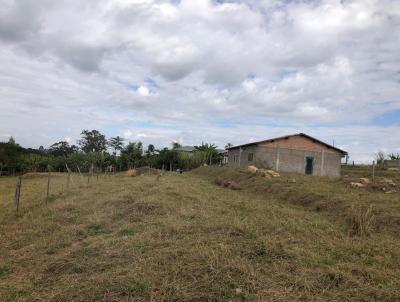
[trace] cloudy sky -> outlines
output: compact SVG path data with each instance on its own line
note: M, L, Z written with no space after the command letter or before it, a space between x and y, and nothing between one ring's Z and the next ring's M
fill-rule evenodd
M185 145L199 144L203 141L214 143L222 147L229 142L236 144L299 132L305 132L349 151L352 161L369 161L378 149L400 153L400 0L250 0L246 1L176 0L72 0L64 1L42 0L0 0L0 140L7 140L11 135L22 145L28 147L48 146L55 141L66 139L74 143L83 129L97 129L109 136L121 135L128 140L154 144L159 147L178 141Z

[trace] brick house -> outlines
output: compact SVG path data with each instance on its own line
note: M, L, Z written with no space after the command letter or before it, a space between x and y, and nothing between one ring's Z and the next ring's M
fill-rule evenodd
M347 152L319 140L303 133L301 133L235 146L228 148L228 165L235 166L245 167L249 165L254 165L259 168L268 168L283 172L291 172L309 175L320 176L331 176L335 177L340 176L341 163L341 159L347 155Z

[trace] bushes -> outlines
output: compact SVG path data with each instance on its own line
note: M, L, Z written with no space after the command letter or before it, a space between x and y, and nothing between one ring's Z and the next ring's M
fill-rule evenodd
M52 171L66 172L66 165L74 171L79 170L83 172L90 171L91 167L94 167L96 171L103 171L112 166L114 171L147 166L159 169L169 169L174 170L178 169L190 170L201 166L206 163L209 164L218 164L222 159L222 155L218 153L216 146L209 144L203 144L190 153L180 152L174 149L164 148L160 150L156 150L153 145L149 145L148 149L144 151L142 142L130 142L125 146L123 146L123 141L120 137L112 138L111 142L107 145L104 135L96 130L89 131L85 130L82 133L83 139L77 142L81 145L81 149L64 141L53 144L48 150L42 147L38 149L24 148L17 144L11 137L9 142L0 142L0 174L11 174L29 172L46 172L49 166ZM107 150L106 146L111 146L115 150L111 155ZM121 153L117 156L118 149Z
M200 150L195 150L195 151L191 153L179 152L177 156L177 162L178 166L186 170L190 170L196 168L197 168L205 164L217 164L220 162L220 158L217 152L217 155L210 155L208 152Z

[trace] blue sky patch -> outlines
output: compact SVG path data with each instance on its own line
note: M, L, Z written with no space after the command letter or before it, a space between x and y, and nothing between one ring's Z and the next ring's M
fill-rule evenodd
M400 125L400 110L394 110L396 111L387 112L380 116L374 119L373 123L381 126L385 126Z

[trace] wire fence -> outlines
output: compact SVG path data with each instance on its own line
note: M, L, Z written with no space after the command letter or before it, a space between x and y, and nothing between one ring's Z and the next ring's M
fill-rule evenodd
M77 189L89 188L93 186L98 185L103 181L115 175L115 173L97 173L91 172L83 174L79 172L74 174L70 171L67 173L52 172L44 173L29 173L15 177L8 177L0 178L0 212L3 208L3 212L12 210L16 212L26 209L39 204L46 204L61 196L65 196Z

